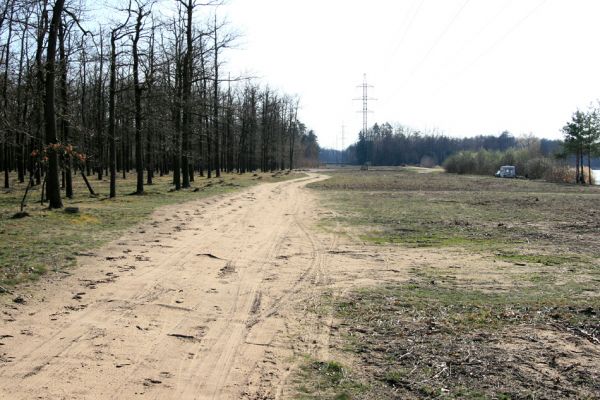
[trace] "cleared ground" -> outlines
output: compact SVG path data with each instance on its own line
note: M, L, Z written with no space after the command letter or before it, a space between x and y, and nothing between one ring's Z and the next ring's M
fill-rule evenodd
M372 254L394 254L386 260L398 275L393 279L382 278L379 284L352 288L341 296L325 295L336 322L332 344L337 350L329 360L318 360L305 364L296 381L301 398L489 398L494 399L549 398L597 398L600 392L600 191L595 188L470 176L457 176L424 169L383 170L363 172L353 171L332 172L333 179L310 185L320 191L324 203L334 211L321 225L326 229L349 237L351 242L364 242L363 251Z
M19 285L3 297L0 331L0 398L84 399L109 398L191 399L500 398L595 398L600 390L599 294L598 226L600 193L598 189L450 175L415 169L313 173L298 179L255 186L236 192L160 208L148 219L97 250L80 250L76 268L50 273L31 285Z

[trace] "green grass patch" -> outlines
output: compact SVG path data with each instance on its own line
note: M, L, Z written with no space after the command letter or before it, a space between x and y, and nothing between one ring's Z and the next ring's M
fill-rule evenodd
M317 399L346 400L354 399L358 395L366 391L368 388L353 378L351 373L347 368L337 361L319 361L310 359L306 359L292 378L297 391L296 398L308 400Z
M400 244L412 247L451 247L456 246L460 247L493 248L496 246L496 242L491 238L464 235L464 236L431 232L423 232L406 234L406 233L401 234L384 231L376 231L371 233L358 236L363 240L370 243L382 245L391 244Z
M513 180L476 176L465 176L435 172L426 174L404 168L395 170L331 172L331 179L313 183L308 186L319 190L326 204L336 211L335 216L326 219L332 230L337 226L354 227L361 239L374 244L395 244L413 247L462 247L478 251L505 252L507 261L538 262L547 265L557 265L580 260L569 258L572 253L598 258L600 254L600 188L522 180ZM537 248L540 255L530 257L517 248L526 246Z
M578 254L559 255L555 254L550 255L546 254L520 254L512 252L507 253L498 253L497 257L502 260L515 263L535 263L547 266L554 266L577 263L582 263L590 260L589 259Z

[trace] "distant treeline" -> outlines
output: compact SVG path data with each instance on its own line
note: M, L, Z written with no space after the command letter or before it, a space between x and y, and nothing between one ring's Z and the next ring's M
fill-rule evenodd
M511 165L516 167L517 174L528 178L559 182L574 182L582 184L594 184L592 169L597 169L600 163L600 107L592 106L586 111L577 110L563 128L564 140L557 149L550 154L544 151L542 140L533 137L519 138L517 145L503 151L482 149L475 151L461 151L454 154L445 160L443 164L446 171L461 174L492 174L500 165Z
M512 148L526 147L529 143L523 143L534 139L532 137L518 138L506 131L497 136L491 135L482 135L473 137L455 138L435 133L424 133L399 125L394 127L387 122L381 125L377 124L370 128L367 135L361 133L357 142L343 151L331 149L320 149L320 161L324 163L342 163L360 165L369 162L373 165L379 165L394 166L406 164L429 166L442 165L447 158L459 152L484 150L491 151L505 151ZM539 146L540 155L549 156L562 150L562 140L535 139Z

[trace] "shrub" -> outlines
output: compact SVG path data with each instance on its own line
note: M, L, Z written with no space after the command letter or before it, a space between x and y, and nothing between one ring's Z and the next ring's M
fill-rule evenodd
M526 161L524 171L524 175L531 179L539 179L543 178L546 173L554 167L554 163L551 159L543 157L539 157Z
M545 171L543 175L543 179L551 182L562 183L571 183L575 181L575 169L570 167L563 162L554 161L550 168Z
M492 175L503 165L514 165L518 175L525 176L531 179L543 179L555 182L570 182L574 181L574 172L563 162L547 157L540 156L539 152L531 151L527 148L513 148L503 152L483 150L475 151L465 151L457 153L447 158L443 165L446 171L450 173L485 175Z

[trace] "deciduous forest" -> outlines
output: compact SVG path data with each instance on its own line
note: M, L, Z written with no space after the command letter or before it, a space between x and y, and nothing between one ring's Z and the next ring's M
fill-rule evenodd
M251 77L230 75L225 62L227 50L236 44L236 30L221 19L218 11L219 1L181 0L171 3L136 0L99 10L92 2L59 0L53 1L5 0L0 11L0 41L1 160L5 188L10 188L10 173L16 170L18 181L44 186L50 208L61 208L61 198L73 196L72 181L80 176L87 181L93 174L97 179L110 178L110 198L115 196L119 177L132 173L137 177L136 194L143 194L145 185L152 185L154 175L172 174L175 190L186 188L198 177L219 177L222 172L272 171L314 165L318 152L317 139L297 117L300 99L296 96L279 92Z

